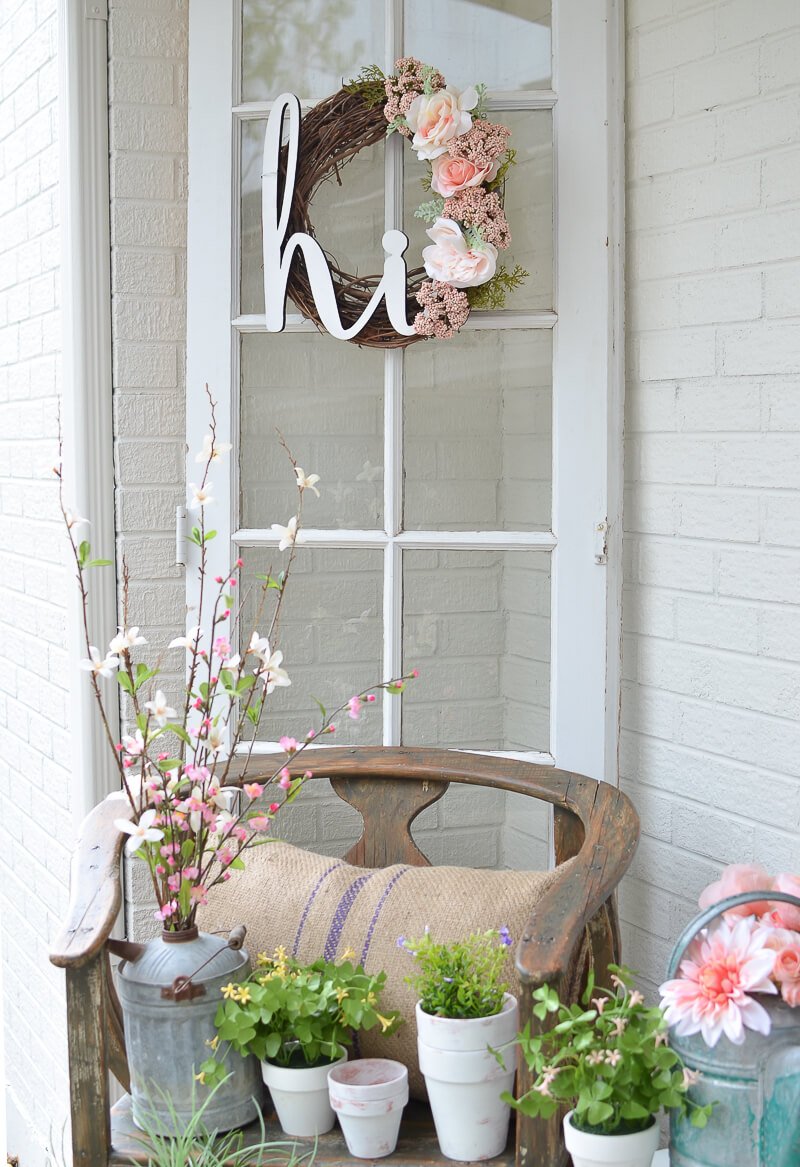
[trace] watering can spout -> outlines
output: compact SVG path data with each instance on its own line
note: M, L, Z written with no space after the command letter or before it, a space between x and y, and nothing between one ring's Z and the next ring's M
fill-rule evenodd
M146 945L132 941L117 939L109 939L106 943L106 947L111 954L120 958L127 962L134 962L146 951Z

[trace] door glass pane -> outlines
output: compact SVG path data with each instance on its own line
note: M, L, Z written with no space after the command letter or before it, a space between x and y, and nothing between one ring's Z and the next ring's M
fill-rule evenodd
M433 65L443 73L448 83L462 89L470 84L484 82L492 91L549 88L551 81L551 0L435 0L405 0L405 52Z
M242 100L247 101L272 100L282 92L290 91L303 98L319 99L338 90L344 80L356 75L364 64L382 63L384 56L384 4L379 2L364 3L357 0L243 0L242 53Z
M340 170L341 186L334 177L322 183L314 193L312 217L317 240L341 270L351 275L371 275L382 271L384 255L381 241L384 230L384 145L380 143L363 150ZM265 121L259 119L242 122L241 161L241 276L240 311L244 314L262 314L264 309L261 198L261 182Z
M549 735L550 637L550 555L539 551L404 551L403 588L404 672L417 666L421 675L403 694L403 744L479 749L548 750Z
M276 632L271 639L271 647L281 649L292 686L275 689L268 699L257 736L261 740L277 741L283 734L302 739L310 728L320 726L320 711L314 699L319 698L329 714L355 694L382 679L382 551L368 550L309 548L299 545ZM261 594L256 574L275 574L285 566L289 555L274 548L244 549L243 607L239 645L246 647L254 627L266 635L274 608L276 592L270 590L261 620L255 619ZM356 722L345 713L335 718L336 734L326 739L327 743L380 744L382 736L381 700L367 707Z
M518 263L529 273L522 286L507 295L505 308L524 310L550 310L553 306L553 161L552 113L548 110L523 112L498 111L489 114L491 120L508 126L512 132L508 143L516 152L516 163L511 169L505 189L505 211L512 235L511 246L499 253L498 259L509 271ZM406 148L404 155L405 176L404 191L404 229L411 239L406 257L409 269L422 265L422 248L431 243L425 233L429 224L414 216L416 209L431 198L431 193L425 190L421 182L429 173L429 165L417 159L413 151Z
M380 350L359 348L315 333L251 333L241 337L240 464L240 525L249 528L269 528L273 522L285 522L295 506L292 469L275 429L283 435L294 456L307 473L320 474L320 498L305 493L303 524L311 528L373 528L382 526L383 496L383 358Z
M552 339L550 330L468 330L446 342L411 345L406 354L405 415L405 478L404 523L406 530L548 530L551 522Z

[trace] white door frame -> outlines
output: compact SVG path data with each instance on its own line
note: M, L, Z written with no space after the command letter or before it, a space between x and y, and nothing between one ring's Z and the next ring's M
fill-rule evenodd
M623 187L621 167L623 69L621 0L553 0L554 93L520 94L524 108L553 108L555 140L555 236L557 313L520 313L516 326L554 328L553 529L556 533L504 533L495 544L552 547L551 678L551 752L561 768L616 782L621 628L622 300ZM194 473L193 452L198 449L208 425L200 394L208 381L219 404L219 438L237 443L234 387L239 378L238 335L266 329L263 317L238 315L239 215L236 180L239 164L239 123L243 118L266 115L267 103L241 103L237 67L240 33L233 0L193 0L190 7L187 388L188 477ZM304 532L305 542L343 546L381 546L385 555L385 612L397 610L399 590L395 584L401 547L425 544L416 532L398 533L397 491L393 489L385 519L390 538L380 532ZM253 546L274 543L271 531L236 530L237 473L234 458L229 476L213 483L220 508L217 539L211 545L212 575L226 571L231 541ZM397 376L387 361L386 433L399 426ZM398 670L400 645L387 620L384 647L386 675ZM492 545L492 536L435 533L437 543ZM398 702L385 715L384 730L391 740L397 734ZM391 42L398 44L397 7L389 1ZM391 149L386 152L388 189L398 180ZM191 604L194 558L189 544L187 576ZM307 330L311 324L290 316L286 330ZM492 326L493 320L473 314L468 327ZM387 465L386 481L391 484L400 471ZM503 108L515 103L504 93Z

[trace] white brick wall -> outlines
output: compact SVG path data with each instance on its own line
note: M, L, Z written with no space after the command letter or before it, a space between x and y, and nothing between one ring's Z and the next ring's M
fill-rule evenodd
M5 1089L9 1124L7 1149L30 1166L43 1162L50 1131L58 1138L66 1115L65 1061L66 1057L63 976L48 963L48 947L66 907L71 832L65 594L71 583L52 467L57 455L57 411L60 371L57 6L55 0L1 0L0 7L0 737L0 915L2 919L3 1024L5 1028Z
M691 915L698 891L728 861L761 860L769 869L797 868L800 819L800 670L800 439L797 254L800 249L800 84L797 66L800 8L794 0L646 0L628 5L628 374L626 422L626 563L622 782L642 814L644 837L622 897L627 961L641 970L652 988L661 978L673 939Z

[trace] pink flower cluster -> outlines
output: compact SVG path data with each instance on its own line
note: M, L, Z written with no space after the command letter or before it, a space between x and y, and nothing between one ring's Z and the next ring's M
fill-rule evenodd
M709 1046L714 1046L723 1034L736 1045L744 1041L747 1027L767 1035L770 1030L770 1016L752 994L779 994L790 1007L800 1007L800 906L766 898L770 891L787 893L800 899L800 876L785 873L772 877L759 865L734 865L725 868L720 879L703 890L698 903L706 909L736 894L765 892L765 898L727 909L722 919L694 939L680 967L678 977L660 986L666 1018L679 1035L701 1034Z
M458 331L465 322L469 314L469 303L466 293L438 280L425 280L415 295L423 311L417 314L414 321L415 332L424 337L434 337L438 339L449 339Z
M504 125L491 123L482 119L473 119L472 126L469 131L450 140L447 145L447 150L451 157L468 159L478 168L490 168L496 160L508 150L508 140L512 131Z
M444 217L458 221L467 227L479 229L483 241L491 244L499 249L506 249L511 243L511 234L500 196L497 192L488 192L482 185L460 191L445 200L443 212Z
M395 74L385 78L385 88L387 99L384 109L384 115L389 124L404 118L414 100L422 94L427 80L428 87L437 90L445 88L445 80L441 73L431 69L414 57L399 58L395 63ZM407 125L401 123L398 127L401 134L409 139L413 136L413 130Z

